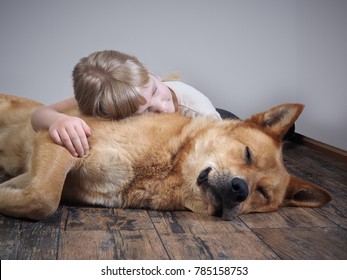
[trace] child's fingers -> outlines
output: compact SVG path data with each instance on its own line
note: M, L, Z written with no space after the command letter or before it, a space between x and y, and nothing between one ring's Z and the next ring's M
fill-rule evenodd
M57 144L62 146L64 145L60 138L59 133L55 130L51 131L49 133L52 140Z
M78 143L74 143L72 142L76 139L70 138L71 137L68 131L64 130L61 130L59 133L60 138L63 144L72 155L76 157L79 156L78 151L76 148L76 145L78 148Z
M68 135L69 139L66 139L66 144L70 146L71 148L70 143L72 144L74 149L77 153L79 157L83 157L85 154L85 150L80 137L81 137L77 131L80 131L80 128L76 129L76 127L71 127L73 128L67 128L66 131ZM85 139L85 134L82 138L84 137ZM64 145L65 143L63 139ZM84 132L81 133L84 134Z
M89 145L87 137L91 136L91 131L88 125L81 119L72 117L68 117L58 122L53 126L49 130L50 136L56 144L60 145L65 146L68 151L74 156L77 157L77 156L82 157L89 153Z
M82 126L86 137L87 137L91 136L92 132L91 134L91 130L89 126L82 120Z
M76 144L80 145L82 146L77 147L75 146L76 149L79 154L79 149L83 148L83 155L87 155L89 152L89 145L87 137L91 135L90 130L88 126L89 131L88 129L86 132L82 122L82 126L79 126L75 127L75 130L78 136L79 140L80 141L76 140Z

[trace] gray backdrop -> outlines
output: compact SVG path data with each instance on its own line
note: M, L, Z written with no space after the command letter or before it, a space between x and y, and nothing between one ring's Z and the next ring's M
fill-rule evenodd
M284 102L298 102L307 105L297 124L298 132L307 136L340 148L347 150L346 102L347 98L347 1L343 0L179 0L172 1L154 0L59 0L0 0L0 91L6 93L37 99L47 104L72 96L71 71L80 58L97 50L114 49L138 56L153 73L163 76L175 69L180 71L184 81L205 93L216 106L229 110L242 118Z

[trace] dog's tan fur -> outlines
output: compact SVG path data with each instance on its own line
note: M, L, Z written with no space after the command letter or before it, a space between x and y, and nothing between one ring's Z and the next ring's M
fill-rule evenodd
M35 219L42 219L54 213L62 199L69 202L110 207L148 208L159 210L189 210L197 212L205 212L211 215L221 215L225 219L231 219L240 213L276 211L280 206L299 206L318 207L330 201L331 197L326 190L288 174L282 162L281 139L300 114L304 106L297 104L285 104L256 115L245 121L227 120L222 121L204 117L191 119L175 114L152 114L137 116L114 122L81 116L77 109L68 113L84 118L92 130L94 136L90 138L91 152L88 156L81 158L73 158L66 149L53 143L46 132L35 133L30 126L31 113L41 104L35 101L9 95L0 95L0 170L6 178L13 177L0 185L0 212L7 215Z

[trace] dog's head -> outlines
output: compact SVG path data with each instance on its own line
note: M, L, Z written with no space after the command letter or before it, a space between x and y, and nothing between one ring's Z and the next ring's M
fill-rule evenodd
M283 137L299 116L303 108L301 104L284 104L253 116L247 120L238 122L232 121L226 121L201 134L201 141L197 140L193 151L200 156L193 156L188 160L195 165L193 173L196 178L196 184L200 192L209 214L221 216L225 219L229 220L242 213L275 211L281 206L295 206L318 207L330 201L331 197L327 191L317 186L288 174L283 164L281 143Z

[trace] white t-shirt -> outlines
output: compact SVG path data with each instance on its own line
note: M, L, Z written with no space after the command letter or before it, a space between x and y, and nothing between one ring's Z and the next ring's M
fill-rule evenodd
M196 89L180 81L165 81L164 84L168 86L175 93L178 100L179 112L183 115L190 117L194 117L198 115L208 115L213 116L216 118L221 119L220 114L216 110L212 103L206 96Z

